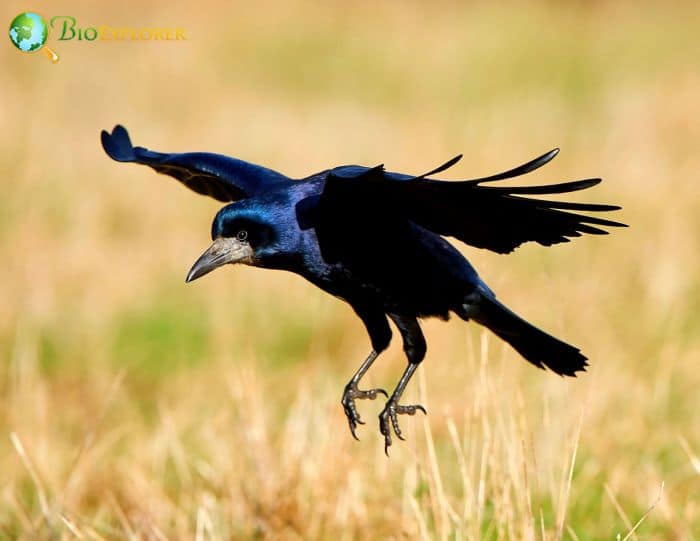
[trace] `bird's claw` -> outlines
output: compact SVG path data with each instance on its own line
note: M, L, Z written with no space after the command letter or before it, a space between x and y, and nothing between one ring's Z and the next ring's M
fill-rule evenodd
M397 416L402 414L414 416L418 410L427 415L426 409L421 405L402 405L396 404L393 400L389 400L384 409L379 416L380 431L385 440L385 453L388 457L388 450L392 443L392 430L400 440L405 440L399 426Z
M362 421L354 403L356 399L366 399L375 400L379 394L383 394L384 396L388 397L387 393L384 389L378 388L363 390L358 389L356 385L348 384L345 389L341 402L346 416L348 420L350 430L353 437L357 440L359 440L356 434L356 429L359 424L366 424Z

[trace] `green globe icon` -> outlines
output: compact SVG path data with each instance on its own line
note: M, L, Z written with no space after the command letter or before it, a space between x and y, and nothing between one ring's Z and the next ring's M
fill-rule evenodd
M18 15L12 20L9 30L9 35L12 42L20 51L29 53L36 52L44 46L48 37L48 28L46 22L39 14L31 12L25 12ZM51 60L54 62L58 62L58 56L46 46L44 49Z

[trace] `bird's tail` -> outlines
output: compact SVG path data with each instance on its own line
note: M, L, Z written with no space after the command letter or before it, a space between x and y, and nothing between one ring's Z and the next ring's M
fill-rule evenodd
M478 303L470 311L471 318L488 328L502 339L508 343L528 361L541 369L546 367L558 374L575 377L577 371L584 371L588 364L587 359L577 348L562 341L548 334L527 322L514 313L489 294L480 294Z

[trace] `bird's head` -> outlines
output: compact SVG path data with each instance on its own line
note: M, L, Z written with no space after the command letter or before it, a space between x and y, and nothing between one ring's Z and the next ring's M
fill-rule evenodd
M240 263L250 265L262 265L282 252L282 237L279 233L279 225L275 220L273 209L254 206L239 202L225 207L218 212L213 222L211 235L214 242L194 264L187 276L186 281L190 282L205 275L223 265Z

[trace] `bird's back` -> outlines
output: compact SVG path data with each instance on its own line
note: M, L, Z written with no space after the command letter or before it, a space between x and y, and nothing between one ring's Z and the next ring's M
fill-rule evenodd
M331 250L331 256L324 252L323 231L311 226L303 232L305 239L305 260L297 272L331 294L347 299L372 296L388 313L398 313L420 317L433 316L447 318L455 303L471 291L480 281L476 272L466 258L444 238L410 222L388 223L379 229L369 231L357 224L366 209L352 209L358 220L348 222L342 233L334 230L333 247L342 246L342 251ZM312 214L317 210L311 207Z

